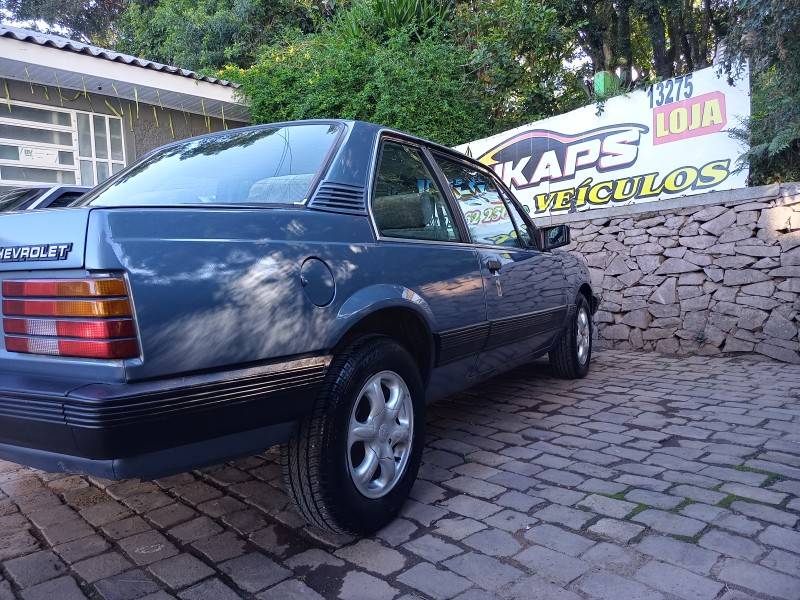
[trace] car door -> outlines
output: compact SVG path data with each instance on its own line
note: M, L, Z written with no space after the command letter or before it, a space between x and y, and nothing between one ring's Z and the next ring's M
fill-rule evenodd
M397 138L385 138L378 149L370 209L377 236L377 245L368 251L376 257L371 262L380 268L374 275L381 281L401 284L420 298L431 310L435 319L435 367L429 387L429 398L434 399L464 388L477 376L477 359L488 334L482 275L476 250L468 241L468 234L440 180L432 167L432 159L423 147L411 141Z
M489 335L480 359L479 372L484 376L489 376L506 370L527 360L537 352L547 347L562 324L566 311L564 292L566 283L560 259L551 253L538 250L535 246L531 225L522 215L519 208L489 172L455 158L436 154L436 161L449 186L466 224L479 256L486 297L487 316L490 323Z

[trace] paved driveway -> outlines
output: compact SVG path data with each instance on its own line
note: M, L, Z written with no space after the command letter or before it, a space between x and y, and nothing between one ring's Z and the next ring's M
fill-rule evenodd
M579 382L550 380L542 362L438 404L429 414L429 444L419 482L401 517L371 540L333 539L305 529L287 505L274 452L151 483L132 481L112 484L87 478L47 475L0 462L0 599L147 598L227 599L362 598L371 600L425 598L472 600L499 598L562 600L582 598L627 599L800 598L800 367L741 359L669 358L656 355L606 351L598 355L590 376Z

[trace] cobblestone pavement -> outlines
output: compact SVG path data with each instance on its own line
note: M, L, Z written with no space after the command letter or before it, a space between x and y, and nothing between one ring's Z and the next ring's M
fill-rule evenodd
M550 380L543 362L528 366L434 406L429 413L428 447L419 481L401 517L370 540L337 539L306 529L287 505L275 452L153 482L109 482L82 477L50 475L0 462L0 597L33 600L168 598L223 600L230 598L450 599L688 599L800 598L800 367L742 359L684 358L606 351L596 356L592 372L584 381Z

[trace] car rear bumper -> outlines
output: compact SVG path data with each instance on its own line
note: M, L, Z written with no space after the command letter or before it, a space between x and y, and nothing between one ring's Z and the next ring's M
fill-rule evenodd
M295 359L246 369L127 384L77 384L73 381L29 377L0 372L0 458L46 470L91 474L113 479L133 477L153 478L260 451L288 439L298 419L308 413L321 386L330 357L312 357Z

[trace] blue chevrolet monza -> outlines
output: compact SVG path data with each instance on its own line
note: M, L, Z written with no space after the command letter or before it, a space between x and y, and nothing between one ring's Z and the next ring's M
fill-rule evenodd
M282 443L286 484L299 512L311 524L337 532L368 533L386 524L400 510L416 477L424 445L426 404L548 353L553 372L560 377L583 377L589 368L592 346L592 315L597 305L585 266L571 254L553 249L570 242L567 226L538 228L491 169L445 147L369 123L328 120L253 126L185 140L157 149L85 196L74 209L6 213L0 216L0 275L3 335L0 339L0 457L44 470L91 474L108 478L157 477L252 454Z

